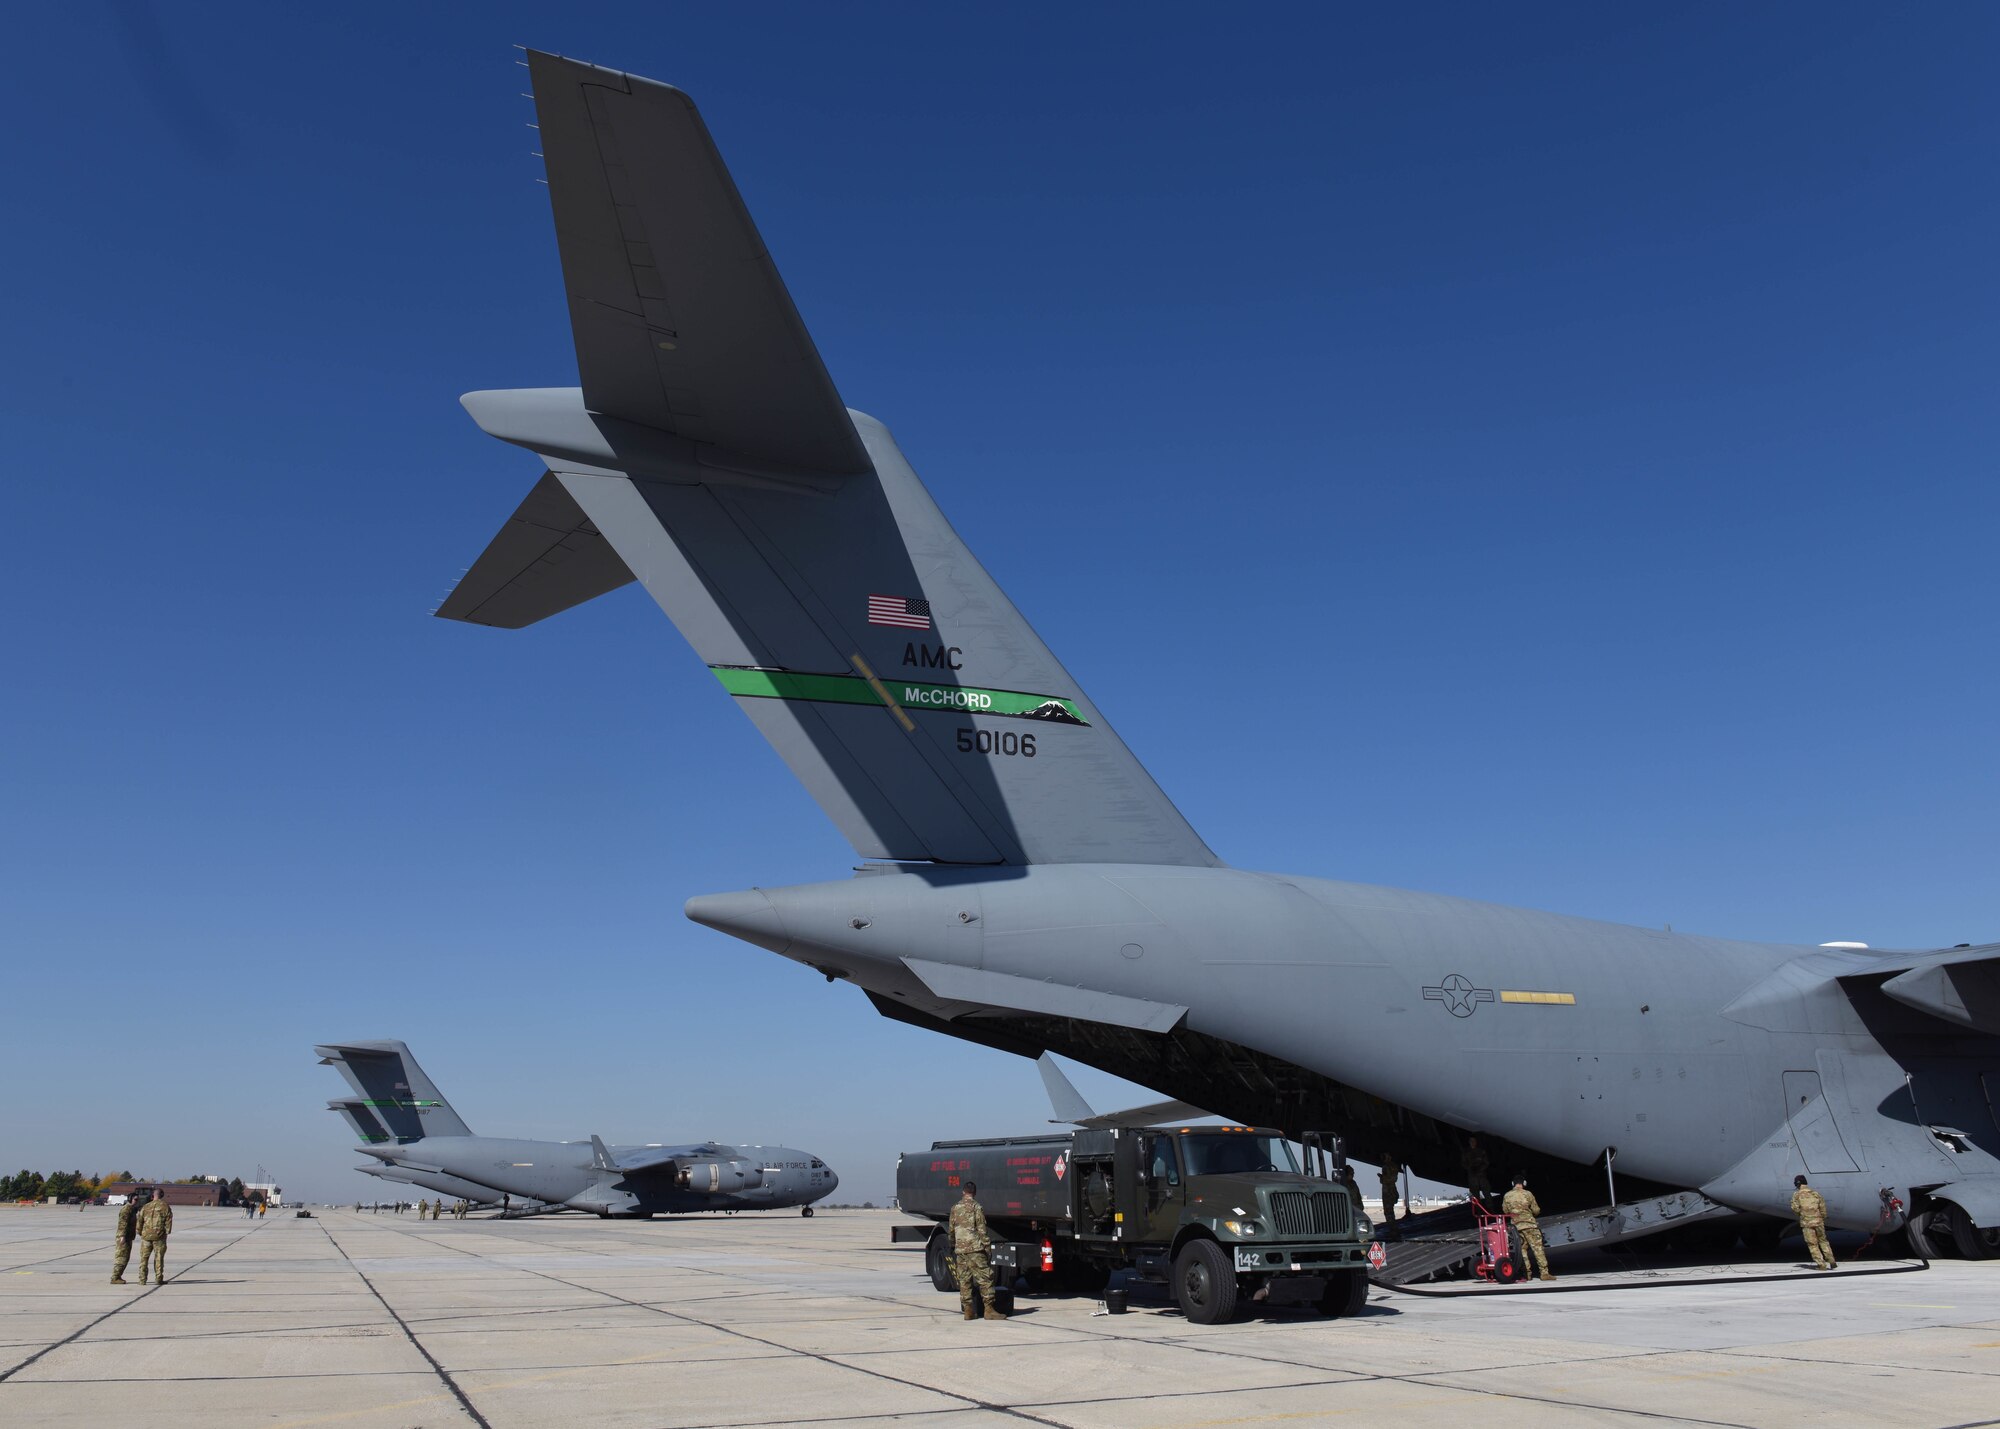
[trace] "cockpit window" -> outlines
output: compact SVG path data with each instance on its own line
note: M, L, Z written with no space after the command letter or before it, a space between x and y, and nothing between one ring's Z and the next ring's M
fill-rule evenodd
M811 1161L811 1169L824 1169L824 1163L816 1158Z

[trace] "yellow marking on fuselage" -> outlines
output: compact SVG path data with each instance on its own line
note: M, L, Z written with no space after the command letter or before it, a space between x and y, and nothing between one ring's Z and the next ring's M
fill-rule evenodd
M1499 995L1503 1003L1543 1005L1574 1005L1576 1001L1575 994L1564 992L1502 990Z

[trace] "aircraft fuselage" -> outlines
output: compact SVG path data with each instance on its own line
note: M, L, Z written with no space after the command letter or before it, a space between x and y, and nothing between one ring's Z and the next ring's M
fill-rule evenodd
M1419 1174L1454 1183L1464 1134L1495 1139L1494 1178L1526 1164L1547 1181L1587 1179L1601 1200L1607 1147L1621 1187L1697 1187L1738 1209L1788 1215L1793 1174L1807 1172L1840 1226L1886 1230L1883 1197L1999 1172L2000 1129L1985 1098L2000 1091L2000 1039L1946 1027L1835 979L1870 961L1865 954L1676 934L1394 889L1227 870L1139 865L1056 865L1020 869L875 871L841 882L694 898L688 916L862 986L886 1014L1017 1050L1047 1046L1254 1124L1344 1132L1364 1160L1390 1149ZM1961 1150L1931 1134L1934 1123L1965 1131Z

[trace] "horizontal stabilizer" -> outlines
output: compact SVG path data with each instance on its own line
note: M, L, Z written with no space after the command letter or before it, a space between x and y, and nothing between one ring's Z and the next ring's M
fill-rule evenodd
M831 474L865 471L869 460L843 403L691 99L668 85L532 50L528 60L582 387L591 411L763 460Z
M364 1100L354 1098L329 1101L326 1108L341 1113L361 1140L371 1144L391 1140L391 1135L387 1127Z
M1054 983L906 957L903 962L936 996L951 1001L978 1004L998 1009L1103 1023L1156 1033L1171 1032L1187 1014L1188 1008Z
M630 583L635 577L552 472L545 474L436 611L438 617L516 630Z

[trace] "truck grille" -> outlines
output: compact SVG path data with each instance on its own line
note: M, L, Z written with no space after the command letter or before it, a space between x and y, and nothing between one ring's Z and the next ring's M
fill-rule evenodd
M1276 1233L1281 1236L1330 1235L1345 1234L1349 1229L1349 1217L1346 1199L1341 1193L1326 1191L1309 1193L1297 1191L1275 1191L1269 1195L1270 1210Z

